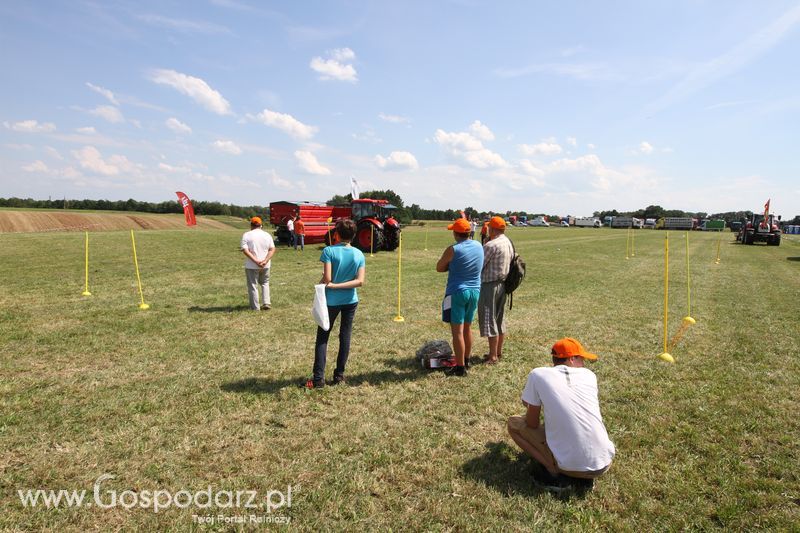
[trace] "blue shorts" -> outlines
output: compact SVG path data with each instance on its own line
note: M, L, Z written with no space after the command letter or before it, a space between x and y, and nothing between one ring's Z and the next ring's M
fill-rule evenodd
M451 295L451 304L450 323L455 324L471 323L473 321L477 307L480 293L480 289L467 289L457 292Z

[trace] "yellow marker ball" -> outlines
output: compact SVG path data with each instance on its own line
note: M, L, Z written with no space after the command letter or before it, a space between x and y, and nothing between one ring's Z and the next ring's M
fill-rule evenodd
M696 323L695 319L690 316L687 316L683 318L683 322L689 324L694 324Z
M149 304L143 303L139 305L139 309L144 310L146 310L150 308Z
M672 363L676 363L674 359L669 353L665 352L657 356L661 359L666 362Z

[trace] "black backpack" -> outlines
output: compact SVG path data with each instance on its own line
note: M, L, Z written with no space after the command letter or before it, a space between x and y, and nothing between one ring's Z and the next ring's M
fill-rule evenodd
M519 286L525 277L526 273L526 264L516 252L512 241L512 258L510 264L510 269L508 274L505 279L504 284L505 291L509 296L509 309L513 309L513 293Z

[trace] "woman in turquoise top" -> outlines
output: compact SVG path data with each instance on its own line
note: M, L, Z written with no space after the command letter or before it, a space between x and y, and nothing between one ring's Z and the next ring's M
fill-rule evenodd
M447 227L453 231L455 244L447 248L437 263L436 268L438 272L448 272L448 276L443 307L443 320L450 323L456 364L450 371L448 375L464 376L471 352L472 344L471 326L477 307L481 285L480 276L483 265L483 248L478 242L469 238L471 224L462 217Z
M326 331L318 326L315 347L315 359L312 378L305 383L307 388L319 388L324 386L324 373L326 364L328 340L337 316L341 313L342 317L339 333L339 348L336 368L333 374L333 384L343 383L345 367L349 355L351 335L358 299L356 288L362 286L365 280L365 259L363 253L349 244L356 232L356 224L351 219L344 219L337 222L334 230L340 243L323 249L320 260L323 264L323 275L320 282L326 285L325 291L330 324L330 329Z

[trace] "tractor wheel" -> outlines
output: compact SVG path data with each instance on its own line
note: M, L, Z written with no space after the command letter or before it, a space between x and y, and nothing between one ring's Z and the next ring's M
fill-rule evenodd
M400 230L396 228L389 226L385 226L384 235L384 249L388 251L392 251L398 248L399 244L399 238Z
M351 244L363 252L368 252L373 253L382 249L384 244L383 232L374 227L374 225L369 222L362 222L358 224L356 234Z
M744 238L744 242L749 245L753 245L754 243L754 234L749 232L745 234Z
M767 244L771 246L779 246L780 244L780 235L770 235L769 240L768 238Z

